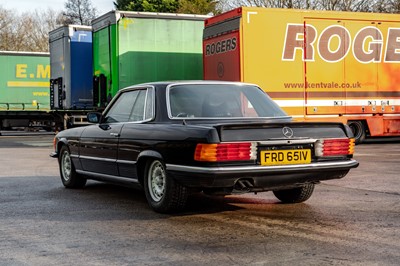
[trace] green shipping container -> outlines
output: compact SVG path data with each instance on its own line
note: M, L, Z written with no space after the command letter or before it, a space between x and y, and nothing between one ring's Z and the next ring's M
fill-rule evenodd
M204 20L209 16L197 15L169 14L133 12L112 11L92 21L93 33L94 101L97 106L102 107L122 88L132 85L146 82L166 80L197 80L203 78L202 50L202 37L204 25Z
M0 111L32 111L36 110L43 111L50 110L49 82L50 76L50 61L48 53L13 52L0 52Z

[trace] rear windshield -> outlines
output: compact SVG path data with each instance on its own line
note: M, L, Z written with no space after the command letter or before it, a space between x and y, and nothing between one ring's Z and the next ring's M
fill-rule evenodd
M282 117L287 115L267 94L258 87L250 85L232 84L182 84L169 87L167 97L169 118L192 118L194 119L203 118L261 118Z

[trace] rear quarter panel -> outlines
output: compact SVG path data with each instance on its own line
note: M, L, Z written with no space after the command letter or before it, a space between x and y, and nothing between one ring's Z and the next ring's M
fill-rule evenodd
M187 126L179 124L143 124L127 123L122 129L120 138L118 159L121 160L132 161L136 161L141 153L146 150L150 150L158 152L166 163L193 164L194 162L194 153L197 142L198 143L218 142L219 140L216 130L210 127L198 126Z

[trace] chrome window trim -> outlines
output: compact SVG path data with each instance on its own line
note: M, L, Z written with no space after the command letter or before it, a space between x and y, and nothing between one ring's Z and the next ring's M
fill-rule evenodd
M134 123L138 124L151 121L154 120L155 116L155 86L151 85L146 85L142 86L138 85L140 86L130 86L122 89L118 91L118 92L105 109L103 113L104 117L106 117L109 111L114 104L115 101L124 93L131 91L142 90L146 89L146 95L144 107L143 120L139 121L116 122L113 124L122 123ZM146 107L148 92L149 88L153 92L151 96L152 106L152 111L153 113L151 118L145 119Z
M181 120L179 121L186 120L239 120L237 119L244 120L251 120L258 119L262 120L269 119L284 119L282 118L288 119L292 117L290 116L268 117L178 117L172 116L170 101L170 97L169 96L171 88L175 86L188 85L224 85L247 86L253 86L259 89L264 92L258 85L250 83L235 82L223 81L203 81L199 82L193 81L186 82L172 83L167 85L166 90L166 102L168 118L171 120Z

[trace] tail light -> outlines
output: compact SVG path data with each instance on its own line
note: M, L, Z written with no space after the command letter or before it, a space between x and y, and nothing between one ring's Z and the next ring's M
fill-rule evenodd
M342 138L340 139L322 139L317 141L316 143L315 150L316 156L322 157L323 156L342 156L355 154L354 153L355 140L352 138L350 139L346 138Z
M232 143L210 144L197 144L194 157L196 161L220 162L223 161L236 161L255 160L257 156L256 150L257 148L255 142L245 142L241 143Z

